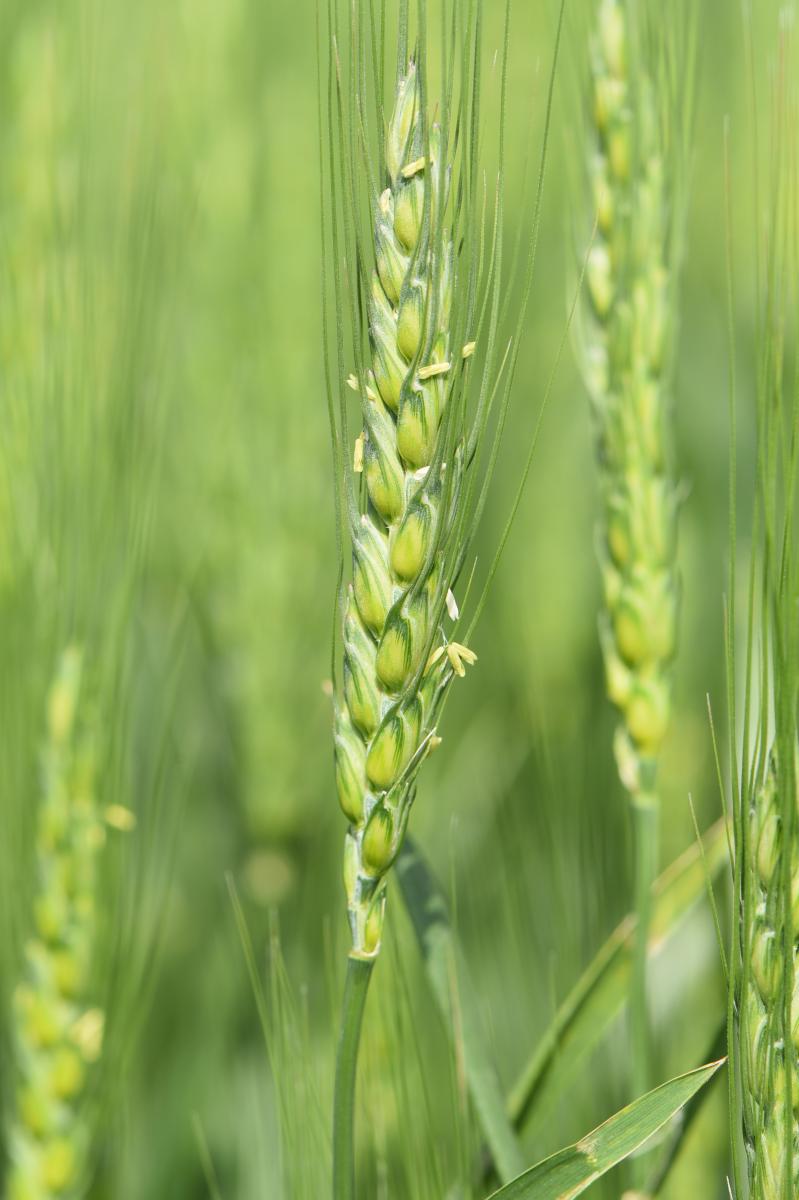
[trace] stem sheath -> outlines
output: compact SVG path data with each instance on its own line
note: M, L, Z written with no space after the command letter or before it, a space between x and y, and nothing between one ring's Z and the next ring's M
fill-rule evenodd
M336 1064L333 1122L333 1200L355 1200L355 1174L354 1119L358 1050L367 993L374 961L349 957L342 1008Z
M632 795L634 857L634 882L636 925L630 999L633 1097L637 1098L647 1092L652 1085L652 1055L649 1001L647 984L648 944L652 907L652 886L656 878L658 861L659 803L654 791ZM645 1159L639 1158L633 1161L637 1184L642 1184L646 1171Z

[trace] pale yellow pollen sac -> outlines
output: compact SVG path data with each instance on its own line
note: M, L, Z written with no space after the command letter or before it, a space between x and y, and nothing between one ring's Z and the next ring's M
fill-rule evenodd
M118 804L114 804L107 807L104 812L104 817L107 825L120 832L131 832L136 828L137 820L135 813L127 807Z
M326 678L321 681L321 690L323 695L329 698L332 698L334 691L333 683L330 678Z
M363 432L356 438L354 446L353 467L354 473L359 474L363 472L364 452L364 435Z
M424 366L418 370L418 379L422 381L448 373L451 369L451 363L447 362L433 363Z
M429 472L429 464L428 466L424 466L413 472L412 476L414 480L420 482L424 480Z
M445 654L453 671L460 679L466 675L465 665L474 665L478 660L476 654L466 646L456 642L452 642L441 646L432 652L426 665L426 671L437 664Z
M475 653L468 648L457 642L451 642L446 648L446 653L453 670L458 677L462 678L466 675L465 665L474 665L477 661L477 657Z
M443 738L435 734L431 734L428 740L428 745L430 752L434 751L442 744Z
M470 358L474 354L476 347L476 341L469 341L462 347L462 358L465 360Z
M363 385L358 377L352 372L346 379L346 385L359 394L363 388L367 396L371 401L376 402L378 398L376 392L368 383Z
M447 656L454 672L458 677L462 678L466 675L465 667L456 649L451 644L447 648Z
M390 189L386 188L381 194L379 198L379 206L381 211L384 215L388 215L390 211L391 193Z
M427 164L427 158L422 156L403 167L401 173L404 179L409 179L424 169Z
M446 607L451 620L456 621L459 617L459 608L455 597L451 589L448 589L446 597Z

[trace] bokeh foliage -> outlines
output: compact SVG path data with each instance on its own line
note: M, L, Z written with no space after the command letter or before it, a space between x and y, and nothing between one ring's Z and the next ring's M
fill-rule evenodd
M96 1171L91 1200L211 1195L191 1117L195 1112L224 1197L318 1197L327 1185L334 1021L347 933L340 876L341 824L333 786L328 679L336 567L331 466L322 371L315 0L265 4L262 0L2 0L0 7L0 654L1 967L3 1032L25 932L45 695L60 649L78 637L95 680L102 803L127 803L140 817L130 853L108 871L109 919L96 987L107 1000L115 1075L110 1104L93 1107ZM569 351L560 366L526 495L477 633L478 673L452 697L442 747L428 768L414 815L415 834L449 892L486 1030L507 1088L559 1000L630 905L629 815L615 773L595 619L600 600L593 548L597 496L588 402ZM719 814L705 696L721 711L728 468L723 116L730 116L737 297L733 337L741 401L739 526L745 536L752 483L754 327L749 81L739 11L725 0L707 0L701 7L699 96L676 386L677 461L687 489L681 520L682 624L673 725L663 754L663 864L693 839L689 792L703 827ZM471 1178L480 1141L459 1062L442 1029L397 894L367 1020L360 1102L365 1195L437 1199ZM487 563L502 529L565 324L575 274L572 216L586 201L576 194L575 47L564 39L536 278L504 450L476 552ZM707 912L654 980L659 1075L689 1069L703 1056L723 1006L723 978ZM556 6L516 3L509 68L507 215L512 228L532 215L522 208L524 161L539 148ZM625 1033L621 1024L526 1144L531 1161L582 1135L629 1098ZM721 1089L717 1089L669 1185L668 1196L721 1195L728 1152ZM229 871L240 898L266 988L267 1054L224 874ZM486 61L500 43L504 3L486 0ZM757 35L776 27L777 4L757 6ZM7 1037L3 1038L3 1088L11 1087ZM618 1196L618 1174L594 1194Z

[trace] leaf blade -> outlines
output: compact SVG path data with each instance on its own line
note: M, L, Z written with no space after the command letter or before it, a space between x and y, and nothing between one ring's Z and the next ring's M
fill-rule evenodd
M494 1164L502 1182L512 1179L524 1170L526 1162L507 1113L503 1091L486 1043L463 955L449 921L446 898L412 839L407 837L397 863L397 873L404 901L417 938L435 999L450 1037L454 1036L453 1008L457 1004L457 1028L462 1044L465 1071L472 1100Z
M574 1200L603 1175L633 1153L669 1122L681 1108L709 1082L727 1059L722 1059L672 1079L628 1105L573 1145L538 1163L511 1182L492 1194L490 1200Z
M582 1059L596 1046L627 1003L635 929L634 919L629 914L609 937L561 1005L509 1094L508 1112L516 1130L526 1128L540 1108L550 1108L568 1084ZM702 848L696 843L665 870L655 883L649 943L649 959L657 957L675 936L683 920L705 892L708 880L717 877L727 860L728 850L725 824L722 819L707 832Z

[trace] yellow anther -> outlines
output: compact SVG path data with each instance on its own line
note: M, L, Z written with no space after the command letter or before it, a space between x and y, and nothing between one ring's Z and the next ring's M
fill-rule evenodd
M390 211L391 192L389 188L386 188L381 194L379 198L379 206L383 215L388 215Z
M415 160L403 167L401 173L403 178L407 179L411 178L426 167L427 161L424 156Z
M432 752L438 748L442 744L443 738L437 735L431 735L428 740L429 751Z
M363 472L364 450L364 437L363 432L355 439L353 463L353 471L359 474Z
M105 810L104 817L106 822L110 827L122 832L130 832L136 828L137 820L135 813L129 809L119 804L109 805Z
M462 357L464 360L469 358L473 355L476 348L476 341L470 341L465 344L462 349Z
M459 616L459 609L454 595L451 589L448 589L446 597L446 607L451 620L456 621Z
M362 385L358 377L352 372L346 379L347 386L357 393L361 393ZM376 402L378 398L377 393L367 383L364 388L367 396L371 401Z
M423 381L439 375L446 374L451 368L451 364L446 361L441 363L432 363L423 367L418 370L418 378Z
M462 678L466 673L464 664L469 665L474 665L478 659L475 653L466 647L456 642L452 642L446 646L446 653L453 670L455 674Z
M477 655L467 647L457 642L453 642L438 647L432 652L427 662L425 670L427 671L441 660L445 654L451 667L455 674L462 678L465 674L465 665L474 665L477 661Z

